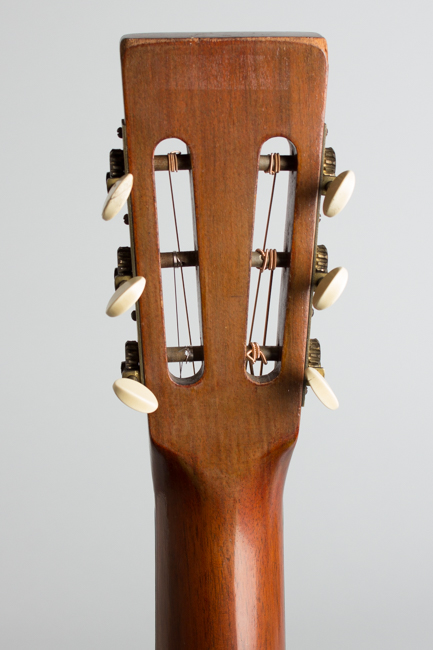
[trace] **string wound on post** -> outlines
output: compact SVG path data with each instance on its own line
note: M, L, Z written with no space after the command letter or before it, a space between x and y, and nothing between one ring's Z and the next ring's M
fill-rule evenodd
M273 175L274 175L280 172L281 166L280 154L278 153L271 153L270 156L270 163L269 168L264 172Z
M181 152L179 151L173 151L167 154L168 162L169 172L178 172L178 160L177 156L181 154Z
M277 264L277 253L276 249L267 249L263 251L262 249L256 249L256 252L259 253L262 259L262 265L259 269L260 273L266 270L275 271Z
M250 361L253 365L259 359L263 364L267 365L268 362L258 343L252 341L251 345L251 349L248 351L246 351L246 359Z

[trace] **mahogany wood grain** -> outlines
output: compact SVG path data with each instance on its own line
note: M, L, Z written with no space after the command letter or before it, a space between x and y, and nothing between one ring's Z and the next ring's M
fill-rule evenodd
M134 175L131 224L137 273L148 281L139 303L139 326L145 382L159 400L159 409L149 416L156 511L156 650L284 650L284 626L282 494L288 464L298 435L303 386L315 228L319 193L327 72L326 42L318 35L250 35L183 35L133 36L122 39L121 48L129 171ZM203 336L204 361L202 374L196 382L181 386L170 377L167 366L153 161L154 149L161 140L173 137L183 140L188 146L193 176ZM275 372L259 384L245 372L245 349L255 203L260 151L264 142L275 135L288 138L297 148L298 164L293 239L282 243L280 250L291 251L290 268L283 269L283 296L277 345L282 346L282 356Z

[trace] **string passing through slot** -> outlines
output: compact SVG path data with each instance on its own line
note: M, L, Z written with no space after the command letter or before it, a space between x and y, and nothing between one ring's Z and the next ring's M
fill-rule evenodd
M262 275L264 270L270 270L270 275L267 302L264 331L262 346L266 345L271 299L273 277L277 262L277 254L276 249L266 249L267 240L273 203L277 174L280 172L281 166L280 154L271 152L269 168L265 172L273 176L271 194L262 249L255 249L261 256L263 261L258 278L252 318L248 344L252 346L251 350L252 354L255 358L253 362L248 352L246 357L250 364L250 368L251 374L254 374L253 367L253 363L259 358L261 359L260 375L263 375L263 365L268 363L267 362L257 343L252 343L252 338ZM258 346L257 355L253 351L257 349L253 346Z
M192 346L192 339L189 314L186 292L185 282L182 261L176 256L176 252L173 252L173 263L175 303L176 321L178 343L179 348L180 346L179 318L177 292L176 287L176 269L179 268L180 270L186 317L189 341L190 346ZM177 250L180 254L180 244L179 233L172 182L171 177L172 173L178 172L178 159L177 157L180 153L180 151L173 151L167 154L168 162L168 172L172 205L175 229L176 234ZM182 362L179 362L179 366L180 378L182 375ZM194 361L192 362L194 375L195 373L195 364ZM188 361L188 355L185 360Z

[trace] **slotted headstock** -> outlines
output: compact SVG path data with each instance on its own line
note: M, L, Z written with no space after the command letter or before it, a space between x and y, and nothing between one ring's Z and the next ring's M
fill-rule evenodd
M176 37L125 37L121 44L127 147L127 170L134 176L130 218L133 235L136 275L146 277L147 285L139 303L139 328L145 384L158 398L159 408L148 418L152 440L186 456L190 462L218 459L218 463L239 465L247 456L261 456L273 448L293 442L297 435L303 391L316 221L320 193L327 69L326 41L318 36L182 36ZM172 381L167 368L154 171L154 150L160 141L175 136L188 145L193 176L203 340L203 369L200 377L187 386ZM278 341L282 356L272 379L260 384L249 376L244 365L256 189L260 151L264 141L276 136L286 136L297 148L297 181L292 242L281 242L281 250L291 250L290 265L284 272L282 292L288 293L280 317Z

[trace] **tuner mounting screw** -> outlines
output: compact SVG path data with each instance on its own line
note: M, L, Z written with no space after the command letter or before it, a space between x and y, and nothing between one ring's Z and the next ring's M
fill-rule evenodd
M119 127L117 130L117 135L121 140L123 137L123 131L122 127Z
M123 218L123 220L125 224L125 225L129 225L129 215L127 214L125 214Z

